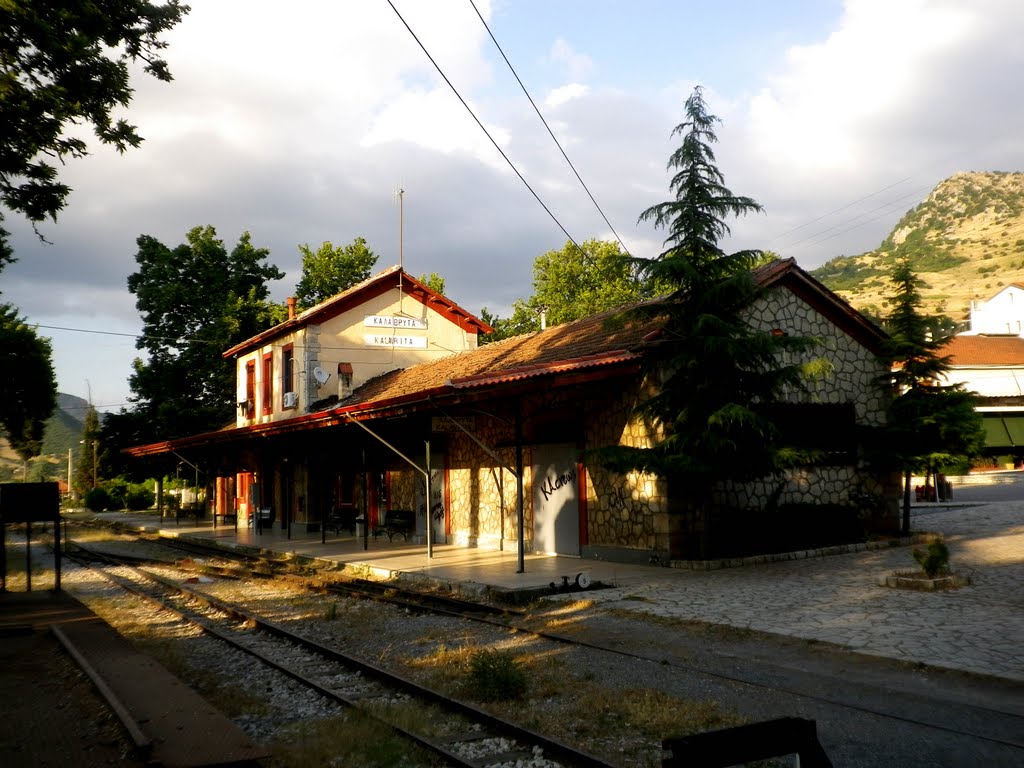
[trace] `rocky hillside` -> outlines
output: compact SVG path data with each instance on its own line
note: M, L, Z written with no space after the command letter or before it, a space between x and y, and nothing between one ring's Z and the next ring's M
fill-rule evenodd
M940 183L923 202L903 216L894 229L878 249L861 255L835 258L811 273L859 309L873 316L886 315L891 288L886 275L898 259L908 256L914 269L927 285L922 291L926 311L932 314L944 314L958 321L967 320L971 299L986 300L1010 283L1024 282L1024 173L972 172L957 174Z

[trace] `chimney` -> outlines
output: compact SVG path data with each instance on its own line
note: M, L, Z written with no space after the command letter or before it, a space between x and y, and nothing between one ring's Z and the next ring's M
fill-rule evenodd
M288 312L288 320L294 320L296 313L296 297L292 296L288 296L286 300Z
M339 400L344 400L352 393L353 373L352 363L342 362L338 364L338 394Z

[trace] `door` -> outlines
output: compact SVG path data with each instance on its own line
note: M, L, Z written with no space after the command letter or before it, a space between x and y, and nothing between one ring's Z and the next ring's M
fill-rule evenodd
M445 507L445 456L440 454L432 454L431 459L430 481L431 493L430 513L432 528L431 532L433 544L447 544L446 531L446 519L447 511ZM417 529L425 531L425 527L420 527L425 514L425 505L423 500L425 493L425 478L418 473L419 481L416 486L416 492L415 502L417 513Z
M534 520L534 550L540 553L580 556L580 540L577 448L572 444L553 444L533 447L533 498Z

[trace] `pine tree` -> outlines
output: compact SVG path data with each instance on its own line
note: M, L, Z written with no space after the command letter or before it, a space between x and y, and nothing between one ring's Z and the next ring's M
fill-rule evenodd
M100 425L96 409L90 404L85 414L82 433L77 454L72 485L75 493L79 498L83 498L88 491L98 485L98 461L100 449Z
M903 259L895 265L890 275L894 288L891 311L883 323L890 337L883 350L883 359L890 371L883 383L891 387L894 396L883 441L885 459L899 468L903 477L903 506L901 527L904 534L909 533L911 478L914 471L923 470L927 473L978 453L983 446L984 436L981 418L974 408L974 396L958 384L950 385L942 383L949 369L949 358L939 354L950 335L935 334L935 323L921 314L923 281L913 272L909 260Z
M684 505L672 511L687 518L691 548L699 530L700 554L704 555L714 490L725 480L742 481L770 475L807 457L794 447L785 445L768 413L787 388L799 388L811 370L809 364L779 362L783 352L797 353L813 346L813 339L759 332L749 325L742 312L759 294L751 269L762 257L761 250L724 251L718 242L730 232L725 218L762 210L751 198L734 195L725 185L711 149L717 117L708 114L700 87L685 102L686 120L672 132L682 136L682 144L669 158L673 199L650 207L639 217L669 231L664 251L652 260L630 259L644 277L673 288L666 300L640 306L627 313L626 319L663 319L659 339L646 357L648 379L659 382L657 393L639 405L638 414L660 429L663 439L650 449L618 447L601 452L606 464L619 471L642 470L668 479L671 503Z

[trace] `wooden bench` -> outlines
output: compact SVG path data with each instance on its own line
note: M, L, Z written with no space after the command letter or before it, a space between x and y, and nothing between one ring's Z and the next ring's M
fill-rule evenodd
M385 512L383 521L376 526L373 531L374 537L384 534L388 536L389 541L393 541L395 535L402 535L403 539L408 540L410 534L415 532L415 512L411 510L392 509Z
M662 740L662 749L670 754L662 759L662 768L680 768L696 766L703 768L722 768L794 753L799 756L799 765L805 768L832 768L832 763L817 739L816 721L791 717L679 737L669 738Z
M326 524L326 529L334 531L336 535L340 535L344 529L354 536L356 532L357 523L362 521L358 515L355 507L337 507L332 510L329 515Z
M176 522L183 517L193 517L197 522L205 517L206 509L205 501L190 501L181 503L178 507L175 514Z

